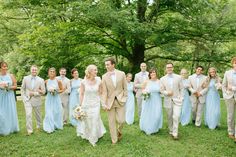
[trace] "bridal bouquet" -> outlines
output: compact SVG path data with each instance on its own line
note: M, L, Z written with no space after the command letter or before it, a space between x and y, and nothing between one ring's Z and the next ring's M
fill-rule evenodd
M150 98L150 92L148 90L144 90L142 93L142 95L145 101L146 100Z
M1 81L0 84L0 88L6 92L9 90L9 82L3 81Z
M78 120L81 120L85 118L86 117L86 113L85 112L82 108L81 106L77 106L73 111L73 117Z

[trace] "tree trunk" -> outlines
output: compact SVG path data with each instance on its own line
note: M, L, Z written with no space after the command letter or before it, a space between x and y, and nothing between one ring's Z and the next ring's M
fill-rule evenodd
M131 64L132 67L131 72L135 73L141 70L139 68L141 63L144 62L144 58L145 46L144 39L143 41L137 40L135 40L132 51L132 55L133 55L131 59L129 60Z

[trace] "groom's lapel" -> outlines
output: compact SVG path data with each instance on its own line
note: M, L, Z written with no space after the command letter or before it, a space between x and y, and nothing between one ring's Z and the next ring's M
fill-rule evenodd
M116 88L118 86L119 80L120 75L119 74L117 71L118 70L115 71L116 77Z
M107 79L109 87L110 88L114 88L115 90L115 88L112 81L111 77L107 72Z

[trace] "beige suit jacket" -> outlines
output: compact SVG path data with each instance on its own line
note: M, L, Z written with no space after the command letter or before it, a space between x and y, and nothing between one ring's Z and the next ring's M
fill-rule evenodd
M148 80L150 78L148 77L149 73L147 72L146 71L144 76L142 76L142 72L138 72L140 73L135 74L134 81L134 85L136 93L136 97L141 97L142 93L142 89L144 82Z
M171 107L171 103L173 100L174 104L181 106L182 104L183 99L184 95L184 89L182 81L182 79L179 75L175 74L172 74L173 78L173 83L171 88L168 77L168 75L163 76L160 80L160 91L164 96L164 107L169 108ZM171 91L173 92L173 96L168 96L168 92Z
M24 103L29 102L30 102L30 104L34 106L38 106L41 105L41 94L37 92L39 91L37 90L41 90L44 95L45 93L45 87L44 80L38 76L36 76L34 86L32 90L32 76L30 75L26 76L25 76L22 82L21 91L21 95ZM29 93L32 92L34 93L34 96L30 97Z
M230 69L232 70L229 70L225 72L222 84L223 98L227 100L228 99L234 98L232 97L235 96L236 98L236 88L234 84L233 86L233 76L234 70ZM229 90L229 87L233 88L231 89L233 90Z
M108 72L102 76L102 105L107 108L110 109L111 109L112 106L115 99L116 97L120 105L124 105L127 99L127 85L125 73L121 71L117 70L115 70L116 80L116 88L113 84L112 79L109 73Z
M191 93L191 99L193 103L197 102L197 98L198 99L194 94L196 92L200 92L201 95L203 95L199 97L200 104L201 103L205 103L205 99L206 95L208 89L205 87L203 87L203 85L205 82L207 78L205 75L201 75L201 76L199 80L199 84L197 88L197 76L198 75L194 74L190 76L189 75L190 87L189 89Z

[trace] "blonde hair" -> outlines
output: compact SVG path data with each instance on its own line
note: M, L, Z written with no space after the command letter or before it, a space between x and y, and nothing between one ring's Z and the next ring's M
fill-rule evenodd
M134 76L130 73L128 73L127 72L126 77L131 76L131 77Z
M231 61L231 64L235 64L233 63L236 62L236 57L233 57Z
M203 87L207 87L209 85L210 81L212 78L210 75L210 71L212 70L216 71L214 72L216 73L214 78L215 78L217 83L220 83L221 82L221 78L217 75L217 71L216 68L212 67L211 66L208 70L208 75L204 84L203 83Z
M93 69L97 69L97 66L92 64L90 66L89 64L86 68L85 73L85 78L88 79L91 77L91 72Z

